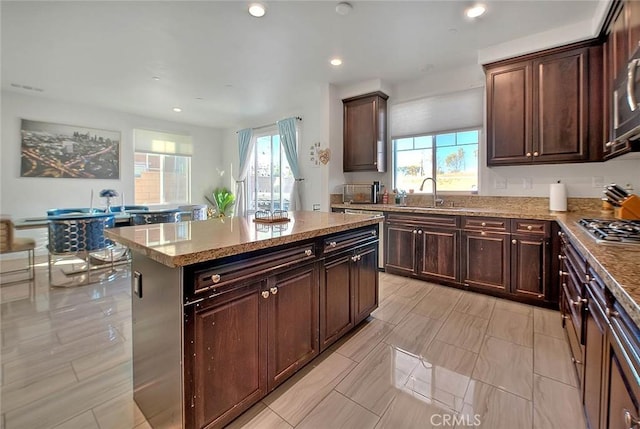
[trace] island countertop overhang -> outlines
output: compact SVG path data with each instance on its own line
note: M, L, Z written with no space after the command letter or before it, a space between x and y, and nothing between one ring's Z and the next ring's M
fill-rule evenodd
M289 213L291 221L279 224L259 224L254 222L253 216L217 218L201 221L142 225L109 229L104 232L107 237L168 267L181 267L281 245L371 225L381 222L383 218L366 215L358 215L335 213L298 211Z

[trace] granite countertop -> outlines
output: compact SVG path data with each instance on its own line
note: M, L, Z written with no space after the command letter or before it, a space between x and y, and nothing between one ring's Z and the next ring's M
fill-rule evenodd
M300 211L288 213L291 219L288 223L270 224L259 224L254 222L252 217L232 217L211 219L204 221L154 224L107 229L104 233L107 237L169 267L178 267L294 242L382 222L382 218L365 215L347 215L340 213L308 212Z
M640 326L640 272L638 268L640 260L640 246L636 245L602 244L596 242L577 222L582 218L613 218L611 214L595 211L570 212L564 213L550 211L542 209L519 209L512 205L502 209L486 208L467 208L463 207L449 208L429 208L374 204L333 204L331 208L346 208L389 212L476 216L485 216L534 219L554 220L559 223L577 248L586 258L589 264L600 277L606 286L613 294L637 325Z

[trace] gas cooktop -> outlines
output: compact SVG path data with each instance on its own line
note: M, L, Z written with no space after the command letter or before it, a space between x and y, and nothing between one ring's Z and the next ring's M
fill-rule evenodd
M640 221L626 220L618 220L590 219L586 218L580 220L579 224L584 228L595 238L598 243L621 244L640 244Z

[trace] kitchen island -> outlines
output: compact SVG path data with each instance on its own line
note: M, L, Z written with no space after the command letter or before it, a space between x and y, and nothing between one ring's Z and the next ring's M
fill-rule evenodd
M134 399L153 427L222 427L258 401L368 316L378 306L377 245L380 219L365 215L346 215L338 213L293 212L290 221L280 224L257 224L252 218L234 217L202 221L115 228L107 232L108 237L132 249L132 314Z

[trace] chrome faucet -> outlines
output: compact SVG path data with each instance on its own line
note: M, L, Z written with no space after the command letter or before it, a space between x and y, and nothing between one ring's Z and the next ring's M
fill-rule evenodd
M442 205L444 201L445 200L439 199L438 200L437 193L437 183L435 179L431 177L428 177L423 180L419 189L421 191L423 191L425 182L429 180L433 181L433 207L435 207L438 205Z

